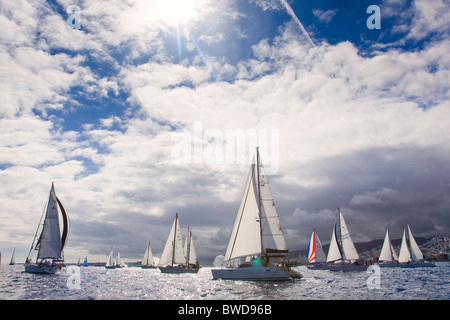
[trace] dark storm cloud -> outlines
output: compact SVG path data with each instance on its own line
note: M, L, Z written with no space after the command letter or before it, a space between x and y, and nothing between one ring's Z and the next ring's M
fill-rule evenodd
M366 241L383 238L388 222L391 232L391 237L400 238L406 222L410 225L415 235L420 236L439 234L450 230L450 172L449 153L440 149L432 148L406 147L404 148L379 148L323 159L297 169L314 176L319 180L323 179L327 181L326 185L316 188L303 188L297 185L294 192L299 195L299 200L284 201L282 195L278 199L279 212L290 213L280 216L284 227L292 239L292 246L305 246L314 227L324 242L329 242L337 206L341 207L354 241ZM284 186L280 188L288 193L289 186ZM288 196L294 196L291 191Z

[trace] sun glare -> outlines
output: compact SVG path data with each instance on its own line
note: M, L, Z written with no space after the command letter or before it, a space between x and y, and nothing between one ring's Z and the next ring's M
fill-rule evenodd
M163 21L172 25L176 25L190 21L195 19L204 5L205 1L203 0L155 0L155 9Z

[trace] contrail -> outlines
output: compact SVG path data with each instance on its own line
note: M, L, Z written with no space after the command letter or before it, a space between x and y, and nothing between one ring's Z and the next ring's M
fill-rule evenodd
M305 36L306 36L312 46L315 47L315 45L303 25L298 18L295 13L291 6L290 6L286 0L280 0L282 4L283 4L290 15L297 23Z

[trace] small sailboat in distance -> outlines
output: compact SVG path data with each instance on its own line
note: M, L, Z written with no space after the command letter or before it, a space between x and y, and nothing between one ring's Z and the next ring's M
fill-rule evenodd
M14 248L11 258L9 265L15 265L15 248Z
M365 266L361 264L361 260L352 240L341 210L338 207L338 210L333 229L331 240L327 257L327 265L321 267L320 269L327 269L333 271L359 271L366 270Z
M307 268L314 268L326 262L326 256L323 250L321 242L315 230L314 229L309 243L307 255L308 261Z
M149 242L143 257L141 264L141 268L146 269L156 269L156 266L155 266L150 242Z
M381 267L395 267L399 265L398 262L398 257L391 243L389 233L389 227L388 227L382 247L378 261L379 261L378 265Z
M173 223L159 262L158 266L159 270L163 273L174 273L178 274L185 273L197 273L200 268L190 265L185 256L182 238L180 226L177 212Z
M52 183L48 201L42 217L44 220L41 232L38 239L38 233L42 224L39 223L32 245L24 266L26 272L32 273L53 274L57 272L62 265L55 262L64 262L63 249L67 242L69 233L69 218L67 212L55 192L54 184ZM35 264L31 260L31 253L33 249L38 251L38 252ZM49 261L51 258L52 262Z
M200 265L199 261L198 261L193 239L192 230L188 227L185 244L184 248L184 252L186 259L186 264L188 268L193 269L197 269L197 272L200 267Z
M255 156L249 172L243 194L225 256L224 261L226 268L220 269L211 269L213 279L234 280L263 280L280 281L291 280L295 278L301 278L301 274L291 269L284 261L288 251L272 195L259 154L258 148L256 148ZM236 269L235 262L240 263ZM242 263L241 259L246 259Z
M430 262L426 262L423 255L414 238L408 223L405 228L403 233L400 251L398 261L401 267L409 268L426 267L434 267L435 265Z
M126 265L122 262L120 254L120 252L118 249L116 259L115 268L124 268L125 266Z
M105 268L108 269L115 269L116 266L114 261L113 254L113 248L111 248L107 261L105 265Z

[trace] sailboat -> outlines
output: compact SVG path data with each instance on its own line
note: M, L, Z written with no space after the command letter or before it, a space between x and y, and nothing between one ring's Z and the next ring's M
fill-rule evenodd
M188 227L185 244L184 248L184 252L186 259L186 264L189 268L194 269L199 269L200 267L199 261L198 261L196 252L195 248L192 234L192 230Z
M393 267L398 266L398 257L391 243L389 235L389 227L386 233L385 238L383 244L378 261L379 261L378 265L382 267Z
M121 260L120 252L118 249L116 259L115 268L124 268L125 266L125 265Z
M256 149L254 161L251 165L244 191L233 229L225 255L224 260L225 268L211 270L213 279L234 280L273 280L277 281L290 280L301 277L300 273L290 269L283 261L288 252L283 233L267 178L264 172L264 168L260 159L258 147ZM236 263L242 259L246 259L236 268Z
M191 266L185 256L183 244L181 231L179 221L178 214L177 212L173 223L162 254L158 266L159 270L163 273L198 273L199 268L195 266Z
M146 269L156 269L156 267L154 263L151 247L150 242L149 242L143 257L141 264L141 268Z
M315 230L314 229L309 243L307 255L308 261L307 267L308 269L312 268L316 268L317 266L321 265L326 262L326 256L323 250L321 242Z
M55 190L53 182L46 207L44 220L42 230L38 238L37 236L41 226L41 221L39 224L31 247L24 266L25 268L25 272L47 274L54 274L61 268L61 264L57 264L57 262L63 262L64 260L63 250L68 238L69 230L69 220L68 215L60 200L56 195ZM38 251L37 257L35 263L32 262L30 256L33 249Z
M9 265L14 265L15 263L15 248L14 248L11 258Z
M87 257L85 257L84 261L82 265L82 266L87 267L88 265Z
M341 210L338 207L338 210L334 225L330 244L326 262L328 264L322 269L327 269L333 271L356 271L366 269L364 265L360 264L361 260L352 240Z
M113 258L113 248L111 248L108 258L107 263L106 261L105 268L108 269L115 269L116 265L115 266L115 262Z
M435 265L430 262L426 262L423 255L414 238L410 228L408 224L407 224L404 230L402 240L398 261L401 267L411 268L422 267L434 267Z

